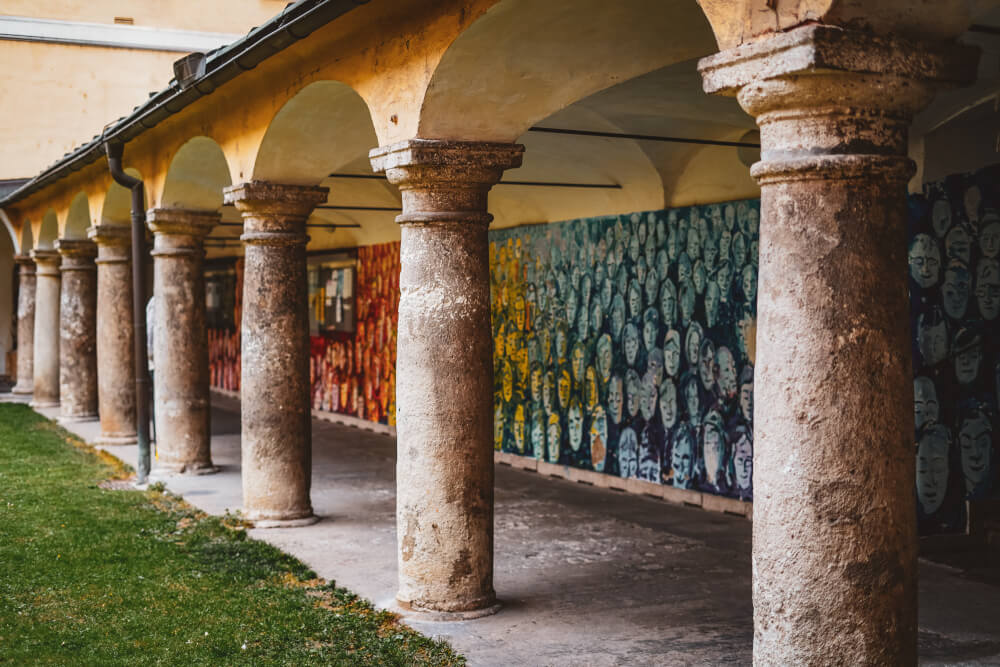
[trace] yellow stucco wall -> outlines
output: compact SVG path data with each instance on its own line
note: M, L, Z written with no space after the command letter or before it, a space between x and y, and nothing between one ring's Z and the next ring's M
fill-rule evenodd
M112 24L116 17L132 18L136 26L169 28L200 31L231 33L243 33L278 13L288 4L287 0L213 0L195 3L188 0L47 0L4 0L0 9L0 14L14 16Z

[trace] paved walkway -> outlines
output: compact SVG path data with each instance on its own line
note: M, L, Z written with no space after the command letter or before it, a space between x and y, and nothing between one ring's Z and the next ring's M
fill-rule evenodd
M407 622L425 634L445 637L475 665L704 665L751 664L752 614L750 590L750 521L539 475L500 465L496 477L495 586L505 606L498 615L464 623ZM253 536L269 542L298 557L324 577L388 607L395 592L394 441L390 437L314 419L313 503L323 521L304 528L250 531ZM922 561L920 571L920 647L922 664L1000 664L1000 588L973 581L950 569ZM216 514L240 508L239 445L239 403L213 395L213 458L222 471L212 476L166 478L168 487L205 511ZM106 448L129 464L135 464L135 446ZM98 435L95 422L68 426L87 440Z

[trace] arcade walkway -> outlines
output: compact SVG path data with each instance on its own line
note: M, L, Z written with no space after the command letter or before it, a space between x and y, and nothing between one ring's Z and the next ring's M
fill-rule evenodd
M685 665L750 664L752 644L750 573L750 521L555 479L540 480L537 474L498 465L496 482L496 588L505 608L495 616L463 623L408 622L420 631L447 639L475 665ZM395 590L394 443L392 438L355 428L313 420L313 504L322 521L310 527L276 530L255 530L250 533L295 555L324 576L384 606L391 604ZM920 651L922 664L997 664L1000 660L1000 588L969 580L956 571L922 561L920 571ZM207 512L219 513L240 508L239 445L239 402L213 395L213 459L222 469L216 476L168 478L167 486ZM130 464L135 464L135 446L106 448ZM71 426L84 439L96 435L96 422Z

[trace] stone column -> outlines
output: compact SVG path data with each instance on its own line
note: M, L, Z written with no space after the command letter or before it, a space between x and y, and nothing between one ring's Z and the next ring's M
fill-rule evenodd
M136 443L136 422L133 314L132 306L131 229L124 225L97 225L88 229L88 235L97 245L97 325L98 401L101 426L101 435L96 442L107 445Z
M416 140L372 150L371 164L402 190L403 213L396 218L401 227L401 264L397 356L397 522L399 586L397 598L402 608L435 613L443 617L467 618L491 613L498 608L493 587L493 377L487 228L493 217L487 212L487 193L506 169L520 166L523 149L521 145Z
M215 473L210 454L210 407L204 269L204 238L219 221L220 216L217 212L176 209L152 209L147 214L148 225L155 235L153 254L154 260L153 372L156 437L156 459L153 465L162 471L192 474Z
M242 460L243 514L260 528L301 525L315 521L310 500L311 470L311 421L306 252L306 221L315 206L326 201L328 188L250 182L226 188L225 202L234 203L244 219L245 266L243 312L241 331Z
M11 391L15 394L31 394L33 390L33 360L36 280L35 271L35 264L30 255L15 255L15 262L20 266L19 273L19 284L17 314L17 333L18 337L17 358L17 374L16 383Z
M55 245L62 258L61 267L60 322L60 374L61 422L91 421L97 418L96 297L96 267L93 261L98 251L93 241L82 239L59 239Z
M31 256L36 265L36 289L33 346L33 400L30 406L41 408L59 406L59 362L60 294L59 253L52 249L40 249L31 251Z
M827 664L916 664L917 617L915 479L912 387L906 275L905 188L914 166L906 156L908 124L913 113L929 101L935 84L970 76L968 51L961 47L911 43L823 25L808 25L706 58L699 63L706 91L737 95L742 108L756 118L761 131L762 159L750 170L762 188L756 372L753 545L754 661L756 665Z

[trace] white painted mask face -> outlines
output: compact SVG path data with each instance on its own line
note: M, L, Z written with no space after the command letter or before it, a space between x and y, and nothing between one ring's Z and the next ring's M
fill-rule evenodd
M568 323L572 323L576 321L578 302L578 295L576 291L571 289L567 295L566 304L566 320Z
M634 280L630 282L628 297L629 299L629 316L634 319L638 319L641 315L642 311L642 296L638 281Z
M671 463L673 471L673 486L680 488L689 488L691 485L691 480L693 464L693 442L688 435L683 435L675 441L671 457Z
M644 420L649 421L654 416L657 403L657 390L654 383L655 381L651 374L647 373L643 378L641 387L640 406L641 412Z
M675 320L676 301L675 292L672 284L669 279L665 279L660 291L660 310L665 326L672 326Z
M623 344L626 363L630 366L634 366L639 348L639 339L638 330L631 322L626 326L623 338Z
M578 451L582 443L583 429L583 421L581 409L579 405L575 404L570 406L568 413L568 420L569 440L570 446L574 451Z
M543 389L542 396L544 409L547 414L551 414L553 411L552 399L554 391L554 380L552 372L549 372L543 375Z
M605 334L598 340L597 347L597 360L598 370L602 382L608 382L611 374L612 366L612 344L609 336Z
M655 268L650 268L647 273L645 284L645 288L646 302L650 304L655 304L660 283L658 274Z
M688 255L683 252L678 261L678 285L683 284L691 279L691 262Z
M689 419L696 420L700 418L700 411L698 389L696 383L692 381L685 386L685 397L688 415Z
M757 279L755 268L753 265L748 265L743 269L742 279L742 283L744 294L748 303L753 303L756 297Z
M985 225L980 233L980 249L983 256L988 258L995 259L1000 252L1000 221L994 221Z
M611 333L616 342L621 336L625 318L624 307L624 303L620 295L617 295L613 301L610 315L611 329Z
M634 429L627 428L622 431L619 441L618 459L619 459L620 476L623 478L635 478L638 471L638 440Z
M746 255L747 249L745 236L741 233L737 233L734 237L732 243L732 249L733 263L738 269L746 264Z
M703 450L706 478L710 484L717 485L723 457L723 441L722 436L712 421L707 421L703 431Z
M661 418L664 427L668 429L673 427L676 423L677 419L677 402L676 387L671 379L661 385L661 392L659 398L659 403Z
M939 417L939 406L934 385L930 378L921 376L914 379L914 406L915 428L918 429L929 421L938 421Z
M665 337L664 348L664 367L667 374L671 377L676 377L679 370L680 360L680 349L679 334L674 330L670 330Z
M724 346L719 348L716 354L716 361L719 371L719 385L725 397L729 399L733 398L736 394L737 390L737 378L734 359L732 353L727 347Z
M561 430L558 421L550 419L548 427L547 440L548 461L554 463L558 461L560 453L561 441Z
M697 229L691 227L688 232L686 251L690 258L698 258L701 254L701 241Z
M962 266L955 263L946 270L941 290L943 307L947 315L953 319L961 319L965 314L967 308L970 290L970 281L968 271Z
M536 420L532 422L531 435L532 449L534 457L539 460L543 458L545 449L545 432L544 417L539 413Z
M691 321L694 311L696 296L695 289L691 283L683 283L680 292L680 307L682 324L686 324Z
M737 484L739 489L746 490L751 488L752 478L752 444L749 439L744 436L736 443L734 450L734 465Z
M949 231L945 239L946 256L950 259L957 259L968 265L970 264L971 250L971 239L965 229L960 226L956 226ZM940 264L940 253L936 245L927 234L919 234L914 240L914 247L919 240L922 246L920 256L925 257L930 256L937 261L933 269L933 280L930 285L937 281L937 268ZM913 262L914 250L911 248L911 276L913 273ZM930 274L930 270L926 268L924 275ZM914 276L918 284L925 285Z
M627 410L629 416L634 418L638 413L641 400L641 384L635 371L630 371L625 383Z
M938 238L943 238L947 232L951 225L951 210L947 200L939 199L933 204L931 218L934 231Z
M925 514L932 514L940 508L946 494L949 468L948 463L948 441L947 432L944 427L939 425L924 435L918 445L917 456L916 482L918 499Z
M977 269L975 293L980 314L986 321L993 321L1000 313L1000 265L996 260L984 258L980 260Z
M918 318L918 331L917 335L918 349L925 363L929 365L934 365L944 360L947 354L947 327L943 320L933 325L927 324L931 319L921 314Z
M695 262L692 272L692 280L697 294L703 294L706 286L707 277L704 264L700 260Z
M719 299L719 290L717 284L713 282L709 284L706 290L705 299L706 323L709 328L715 327L718 319Z
M743 416L748 422L752 422L753 412L753 383L745 383L740 388L740 409Z
M622 381L620 377L614 376L610 381L608 393L608 405L609 411L608 415L612 422L617 425L621 422L622 416L623 399L622 392Z
M955 372L956 378L960 384L969 384L975 381L978 375L979 367L981 360L981 350L979 346L975 346L958 353L955 357Z
M990 423L984 415L978 414L973 418L965 419L960 426L959 439L963 474L965 478L967 492L973 493L987 479L990 469L992 440Z
M658 332L658 324L656 320L651 318L645 318L643 326L643 342L647 352L651 351L656 345L656 339Z
M686 355L689 366L693 367L697 365L699 357L698 354L700 349L702 334L700 326L697 326L697 322L692 324L687 333L686 346Z
M715 352L714 345L710 340L706 340L702 345L700 354L699 367L699 375L703 388L707 391L711 390L715 383Z

